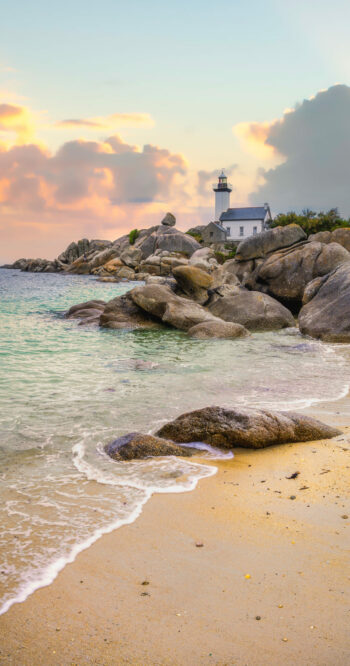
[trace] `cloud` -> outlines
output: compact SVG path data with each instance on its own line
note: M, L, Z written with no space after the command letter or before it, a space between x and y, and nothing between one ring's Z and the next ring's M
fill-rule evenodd
M268 201L275 212L279 212L309 207L316 210L325 209L337 206L343 215L350 216L350 164L349 160L350 148L350 88L345 85L335 85L296 105L293 110L288 109L281 119L262 125L254 123L251 132L263 146L272 148L276 153L282 156L284 161L273 168L261 171L262 181L258 189L249 196L253 203Z
M79 128L94 131L99 130L112 131L122 127L151 127L155 124L152 118L148 113L117 113L104 117L100 117L71 119L67 119L57 122L54 126L60 129L64 129L75 130Z
M12 259L19 255L36 256L40 253L49 257L56 256L69 241L83 236L116 238L132 227L144 227L158 222L169 207L176 210L175 202L181 181L185 182L187 177L187 165L182 155L172 153L166 149L147 144L142 148L126 143L117 134L100 141L74 140L63 143L55 153L40 144L7 145L0 143L0 243L3 261ZM22 114L20 109L6 108L2 104L0 121L8 126L8 120L21 122ZM28 239L28 249L18 249L25 243L24 239Z
M6 133L10 132L15 133L17 142L20 143L24 143L31 139L34 135L35 125L33 115L30 110L25 107L16 104L0 103L0 133Z

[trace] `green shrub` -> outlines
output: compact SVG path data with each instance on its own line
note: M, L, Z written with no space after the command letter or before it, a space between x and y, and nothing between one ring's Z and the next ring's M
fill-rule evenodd
M234 258L236 254L236 250L235 248L230 251L231 252L226 253L219 251L215 251L214 256L218 263L222 265L223 264L230 259Z
M332 231L340 227L350 227L350 220L343 219L339 216L337 207L325 212L322 211L318 213L308 209L303 210L301 214L291 211L285 214L278 214L271 224L271 227L282 226L286 226L290 224L297 224L302 227L307 235L313 234L322 231Z
M200 233L193 232L191 231L187 231L186 234L189 235L194 238L197 242L201 243L203 240L203 239Z
M130 231L129 236L129 242L132 246L134 244L140 233L138 229L134 229Z

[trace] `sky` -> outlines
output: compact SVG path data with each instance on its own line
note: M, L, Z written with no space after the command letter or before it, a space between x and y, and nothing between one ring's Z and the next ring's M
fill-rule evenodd
M72 241L83 237L115 239L129 230L157 224L168 210L175 213L180 230L212 220L215 200L211 185L224 167L233 186L231 206L257 205L268 202L274 213L311 208L319 210L337 206L344 216L350 217L349 162L350 128L350 46L347 31L350 18L350 4L344 0L299 1L259 0L213 2L190 0L167 3L156 0L102 0L98 3L71 1L14 0L2 5L0 32L0 262L11 261L22 256L54 258Z

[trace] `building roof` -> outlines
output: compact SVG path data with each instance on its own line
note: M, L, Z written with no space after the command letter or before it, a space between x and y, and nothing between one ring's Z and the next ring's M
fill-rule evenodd
M220 223L215 221L211 221L207 226L208 228L211 225L213 225L221 231L225 233L226 233L226 231L222 225Z
M230 208L221 214L220 219L221 222L229 221L252 220L264 220L267 212L268 212L263 205L259 207Z

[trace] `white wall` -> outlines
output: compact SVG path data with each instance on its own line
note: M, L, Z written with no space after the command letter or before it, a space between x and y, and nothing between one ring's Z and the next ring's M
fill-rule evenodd
M230 206L230 191L215 191L215 221L219 221L221 214L226 211Z
M235 221L223 221L222 224L225 229L229 229L231 233L227 235L227 240L240 241L251 236L255 233L261 233L264 229L262 220L247 220L241 221L237 220ZM241 235L240 230L241 227L243 227L243 235ZM256 232L254 231L256 227Z

